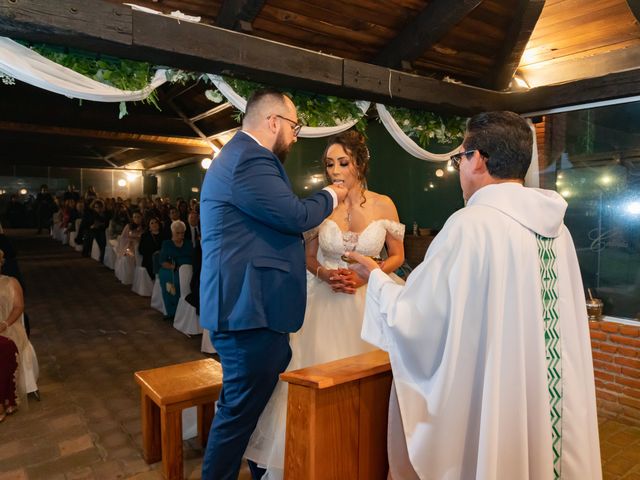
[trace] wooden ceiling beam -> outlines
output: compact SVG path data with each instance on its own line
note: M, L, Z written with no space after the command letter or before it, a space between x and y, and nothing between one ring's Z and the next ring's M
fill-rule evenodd
M241 25L240 22L246 22L250 25L265 4L265 0L223 0L220 10L216 19L216 25L219 27L232 30L239 30Z
M640 69L558 85L536 88L527 92L505 93L436 80L393 70L385 67L326 55L219 28L131 10L127 7L96 0L67 0L56 2L48 0L0 0L0 34L22 39L76 47L124 58L130 58L202 72L227 73L276 86L297 88L349 98L357 98L418 109L466 115L485 110L508 109L520 112L530 112L617 98L640 95ZM161 137L130 135L116 143L111 132L109 141L115 145L153 148L161 144L163 148L190 148L204 155L209 148L203 140L168 139L163 143L156 140ZM92 136L92 144L100 138ZM197 142L187 146L186 142Z
M206 118L213 116L225 110L233 108L233 106L228 102L224 103L197 115L190 117L189 120L194 123Z
M215 151L217 147L209 140L207 136L185 113L177 106L173 100L170 100L167 102L174 111L199 137L211 147L211 152Z
M517 7L496 61L496 74L494 78L490 79L486 86L495 90L503 90L507 89L520 63L521 58L545 4L545 0L518 0Z
M400 68L403 62L411 62L415 60L428 50L447 34L454 27L482 2L482 0L459 0L452 2L448 0L431 0L423 10L390 42L373 58L372 63L393 68Z
M640 23L640 0L627 0L627 4L629 8L634 16L636 20L636 21Z
M34 136L55 136L57 142L64 142L65 137L70 143L76 143L80 145L84 143L89 143L93 145L108 145L122 147L143 148L197 154L212 154L212 149L209 141L191 138L173 137L105 131L73 128L67 128L43 125L4 121L0 121L0 137L3 133L12 132L8 136L12 141L21 139L31 142L35 141Z
M32 41L45 41L51 44L71 46L112 55L201 72L230 74L279 87L290 87L349 98L359 98L396 105L396 97L385 90L370 91L358 85L357 78L348 78L350 73L344 65L348 60L208 25L180 21L174 18L146 13L98 0L65 0L61 2L46 0L0 0L0 35ZM492 92L440 82L438 96L429 94L433 79L422 78L423 88L411 90L416 94L412 99L406 91L401 103L410 103L412 107L446 112L443 106L452 105L456 112L472 112L468 105L481 105L481 110L491 109L495 102ZM380 67L380 80L393 76L401 80L405 74ZM419 83L420 77L405 78L407 83Z
M521 92L504 94L507 108L519 113L544 112L549 110L595 102L599 102L616 99L640 96L640 69L627 71L614 73L603 76L575 81L563 84L537 87L525 92Z

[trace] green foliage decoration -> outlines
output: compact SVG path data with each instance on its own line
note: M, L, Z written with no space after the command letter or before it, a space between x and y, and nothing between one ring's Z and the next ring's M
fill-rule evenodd
M400 107L386 106L387 109L404 133L408 136L422 148L424 149L433 142L445 145L452 145L458 143L463 140L466 123L466 119L458 116L442 116L431 112L415 110Z
M135 91L145 88L150 82L154 73L154 68L148 63L116 58L87 52L42 44L29 45L31 49L48 59L96 81L123 90ZM153 91L141 102L151 104L159 109L157 93ZM120 118L126 115L126 102L121 102L119 106Z
M298 115L305 126L316 127L329 127L339 125L354 119L358 121L354 127L364 134L366 126L366 117L353 100L307 92L294 90L284 92L291 97L298 111ZM253 92L266 86L254 82L225 77L225 81L243 98L248 99ZM237 111L235 119L241 121L242 113Z

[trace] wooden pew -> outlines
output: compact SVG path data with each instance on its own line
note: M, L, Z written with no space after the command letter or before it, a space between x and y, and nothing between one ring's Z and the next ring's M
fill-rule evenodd
M289 383L285 457L285 480L333 480L338 479L361 480L386 480L388 468L387 453L387 424L389 395L392 377L388 354L380 350L298 370L283 373L279 378Z
M147 463L154 463L162 459L162 472L165 480L180 480L184 479L183 463L182 410L196 405L198 414L198 434L202 447L206 447L209 431L214 415L215 407L222 385L222 368L218 361L208 358L199 360L136 372L134 378L141 388L141 411L143 446L143 457Z

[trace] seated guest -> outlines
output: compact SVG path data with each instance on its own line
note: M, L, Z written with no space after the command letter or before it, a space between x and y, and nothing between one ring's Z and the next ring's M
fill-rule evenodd
M3 275L15 278L19 283L23 291L26 289L24 279L21 274L21 272L18 264L17 255L12 243L4 233L0 223L0 250L4 252L4 263L2 270ZM29 318L25 311L24 316L24 324L27 336L30 336L30 329Z
M107 237L109 240L113 239L117 239L122 233L126 225L131 222L129 215L126 208L123 204L119 203L115 208L114 215L109 223L109 226L107 232Z
M188 219L186 227L185 236L185 240L191 243L194 248L200 243L200 233L199 214L194 211L190 211L188 215Z
M180 295L179 277L178 272L180 266L186 264L191 264L192 260L193 250L192 246L190 242L185 242L184 238L186 227L182 221L176 220L171 225L171 229L172 235L171 239L163 241L159 256L160 266L159 276L164 303L167 314L165 318L169 319L174 317Z
M98 196L95 190L94 186L89 186L85 196L86 200L90 202L96 199L97 199Z
M77 217L76 202L74 199L71 198L64 200L64 205L61 210L62 212L61 228L69 231L70 227L74 224Z
M68 185L67 190L63 195L63 199L66 203L67 200L73 200L76 204L80 199L80 193L75 190L75 186L73 185Z
M124 285L130 285L133 281L133 277L136 265L135 255L138 250L138 245L143 232L142 217L138 211L132 214L132 221L125 226L118 240L118 244L116 250L115 275Z
M146 231L142 234L139 245L138 250L142 257L142 265L147 271L152 281L155 279L153 268L153 254L161 249L163 240L165 240L161 231L159 218L153 216L149 221Z
M18 365L18 392L37 392L37 384L38 366L36 354L27 336L23 323L24 301L22 288L16 279L0 274L0 336L8 338L16 345L19 354ZM0 273L4 262L4 252L0 249Z
M0 423L4 420L7 415L13 413L17 407L17 388L16 384L18 361L18 350L14 342L10 339L0 335L0 364L3 368L0 368Z
M177 206L180 219L184 222L186 222L188 218L189 211L189 207L187 202L183 199L181 199L177 202Z
M177 208L169 205L167 216L163 221L163 232L166 238L171 238L172 234L171 229L172 222L180 220L179 212Z
M139 242L143 232L142 217L139 212L135 212L131 217L131 222L126 225L125 226L119 239L118 244L117 252L119 256L134 256Z

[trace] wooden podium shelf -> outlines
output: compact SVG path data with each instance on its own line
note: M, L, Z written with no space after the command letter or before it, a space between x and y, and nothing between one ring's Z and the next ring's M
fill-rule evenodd
M386 480L388 471L387 452L387 424L389 395L392 377L388 354L379 350L347 358L332 362L282 374L281 379L289 383L285 457L285 480L332 480L337 479Z

